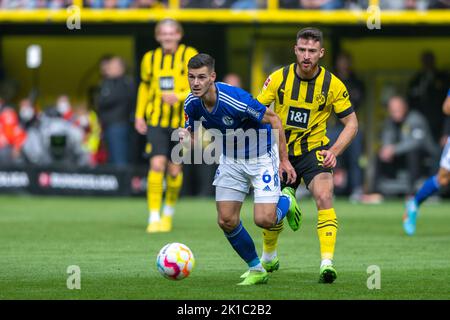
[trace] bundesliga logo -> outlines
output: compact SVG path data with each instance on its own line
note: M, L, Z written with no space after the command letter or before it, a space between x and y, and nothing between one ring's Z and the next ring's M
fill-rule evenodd
M271 80L271 79L269 76L264 83L263 87L264 89L267 88Z
M325 101L325 97L323 93L316 95L315 98L316 102L320 104L323 104Z

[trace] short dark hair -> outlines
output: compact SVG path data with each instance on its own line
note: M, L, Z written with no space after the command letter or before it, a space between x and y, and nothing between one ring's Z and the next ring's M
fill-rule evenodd
M296 40L298 41L300 39L312 39L320 42L321 46L323 45L323 33L319 29L312 27L308 27L300 30L297 34Z
M207 54L203 53L199 53L190 59L188 63L188 68L191 69L197 69L201 68L205 66L208 67L209 72L210 71L214 71L215 69L215 59L211 56Z

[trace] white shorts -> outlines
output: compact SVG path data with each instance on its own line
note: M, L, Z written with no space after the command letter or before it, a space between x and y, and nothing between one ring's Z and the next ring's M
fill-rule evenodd
M274 146L271 152L257 158L248 160L242 159L233 159L222 156L220 158L220 163L215 176L213 184L216 188L216 201L237 201L242 202L249 191L251 186L254 188L254 203L277 203L281 194L280 180L278 174L279 162L279 158L277 146Z
M450 137L449 137L442 153L440 161L440 167L445 169L448 171L450 171Z

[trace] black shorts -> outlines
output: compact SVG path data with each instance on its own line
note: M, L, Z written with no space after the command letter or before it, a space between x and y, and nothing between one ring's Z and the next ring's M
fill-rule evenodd
M147 135L147 141L148 143L146 147L146 152L150 158L157 155L164 155L170 160L173 147L177 145L179 142L178 140L174 141L171 141L171 137L175 129L171 128L167 128L148 126Z
M296 172L297 176L295 183L287 185L283 183L281 184L283 189L286 185L295 189L300 185L302 178L307 188L316 175L325 172L332 173L332 168L323 168L323 161L322 157L317 154L322 150L327 150L329 146L323 146L312 150L305 154L300 156L289 156L289 160L294 168ZM283 180L286 181L286 179Z

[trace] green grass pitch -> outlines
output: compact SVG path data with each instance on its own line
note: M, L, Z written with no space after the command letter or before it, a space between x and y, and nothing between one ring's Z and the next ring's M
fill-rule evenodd
M0 299L450 299L450 202L426 204L422 207L416 236L412 237L404 236L401 224L404 204L400 201L389 201L379 205L352 205L342 198L335 202L339 225L335 262L338 273L337 281L331 285L318 283L319 247L315 226L317 215L312 199L304 199L301 203L304 215L304 223L298 232L292 232L287 225L279 240L280 270L270 275L269 284L251 287L235 286L246 266L232 249L216 223L215 202L211 199L182 198L179 202L174 222L174 230L170 233L148 235L144 232L147 218L145 198L34 197L20 196L0 196ZM168 242L180 242L189 246L195 255L196 265L190 277L181 281L171 281L160 276L155 265L156 253ZM252 223L252 203L245 202L242 212L243 222L253 237L259 254L262 247L260 230ZM70 290L66 288L67 268L71 265L78 265L81 270L81 290ZM367 289L367 267L377 264L381 271L381 289Z

